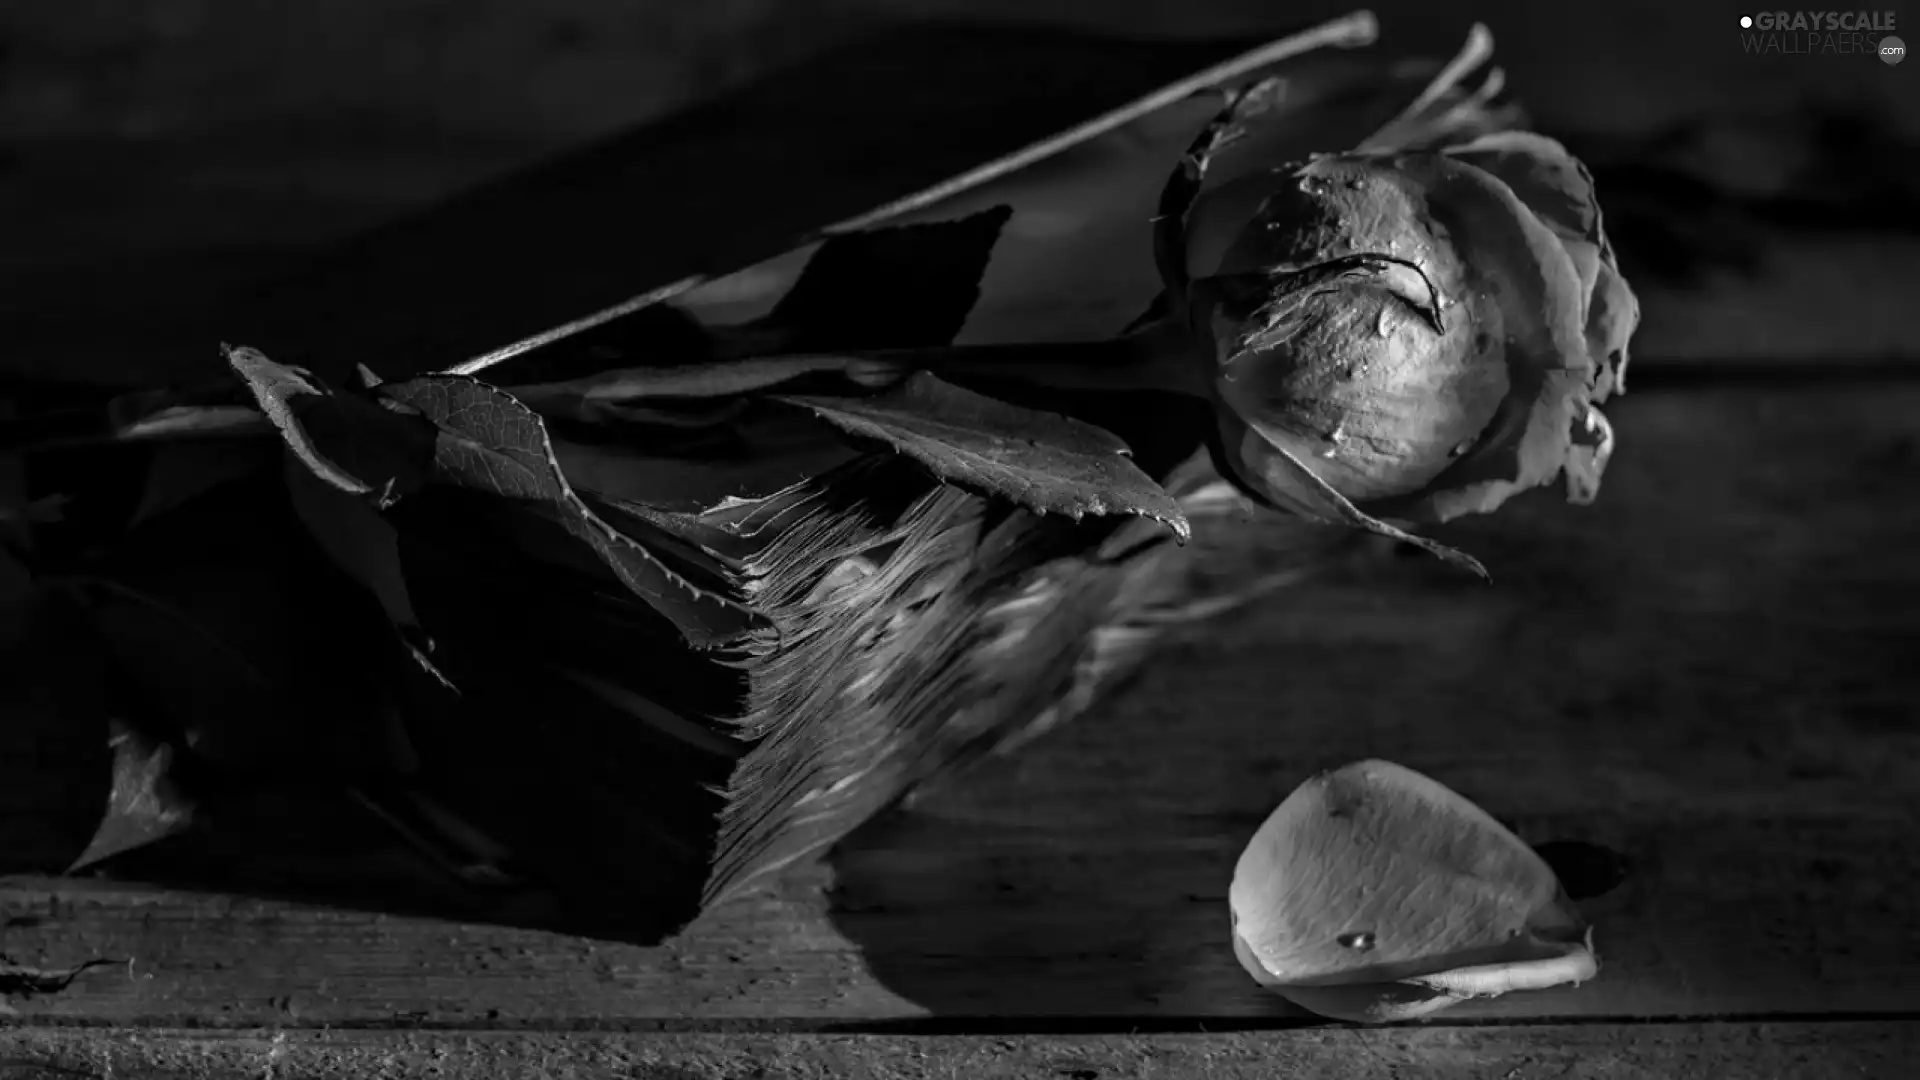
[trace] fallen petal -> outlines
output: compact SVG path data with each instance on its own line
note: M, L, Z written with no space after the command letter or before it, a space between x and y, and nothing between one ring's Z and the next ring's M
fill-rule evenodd
M1417 1017L1466 999L1586 980L1598 971L1589 934L1549 867L1531 849L1477 806L1419 773L1387 761L1361 761L1312 778L1295 790L1258 830L1239 860L1230 892L1235 954L1256 980L1320 1015L1371 1022Z

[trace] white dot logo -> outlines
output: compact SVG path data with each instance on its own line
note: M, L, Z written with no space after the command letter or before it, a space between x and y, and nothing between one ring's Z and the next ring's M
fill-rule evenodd
M1753 24L1753 19L1749 16L1740 16L1739 23L1743 29L1750 29Z
M1878 45L1879 57L1889 66L1898 65L1904 58L1906 50L1903 40L1897 36L1887 35L1880 39Z

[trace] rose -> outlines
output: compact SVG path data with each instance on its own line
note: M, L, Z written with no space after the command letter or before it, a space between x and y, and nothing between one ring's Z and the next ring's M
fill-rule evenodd
M1489 509L1564 472L1574 502L1593 499L1612 444L1611 430L1594 405L1619 390L1638 307L1603 232L1590 174L1557 142L1532 133L1505 130L1439 151L1342 153L1235 175L1214 186L1200 185L1179 221L1179 267L1190 326L1205 341L1221 437L1216 451L1223 471L1253 495L1304 515L1372 527L1383 517L1434 522Z

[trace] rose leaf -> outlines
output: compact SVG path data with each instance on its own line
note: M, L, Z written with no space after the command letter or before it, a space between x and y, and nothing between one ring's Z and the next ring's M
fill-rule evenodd
M667 565L655 551L601 519L575 492L563 472L542 418L508 393L465 375L438 375L380 385L377 393L422 415L439 430L434 443L433 481L497 496L554 523L587 548L628 589L674 623L691 645L710 648L727 640L744 608L739 602L697 585Z
M1003 497L1038 513L1061 513L1077 521L1085 515L1138 515L1164 523L1184 540L1190 528L1177 502L1132 462L1126 445L1106 430L1071 418L1005 403L945 382L920 371L886 392L867 397L783 397L778 399L810 411L854 437L888 445L955 485Z
M105 813L83 853L64 871L72 875L123 853L186 831L194 822L196 806L172 778L177 752L170 743L145 735L116 720L112 721L109 745L113 754L112 780Z
M829 236L813 254L795 284L755 331L776 336L783 351L908 347L952 342L980 298L980 284L1001 234L1014 211L1007 205L997 205L955 220L868 229Z

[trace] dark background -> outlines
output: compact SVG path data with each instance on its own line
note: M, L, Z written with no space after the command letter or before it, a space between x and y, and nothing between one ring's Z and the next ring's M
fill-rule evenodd
M129 365L142 337L162 335L169 313L296 261L307 251L544 156L670 113L893 22L962 19L1070 26L1112 34L1217 37L1281 32L1348 10L1344 4L1228 0L703 0L699 3L604 0L332 0L326 3L221 2L217 0L21 0L0 6L0 310L14 357L38 369ZM1605 5L1549 5L1510 0L1456 6L1393 0L1377 6L1387 40L1400 47L1450 53L1473 17L1494 28L1500 61L1541 128L1566 137L1601 169L1649 164L1697 178L1728 199L1809 195L1853 206L1853 222L1790 222L1696 205L1661 191L1603 191L1610 211L1666 213L1681 221L1682 235L1626 248L1648 300L1641 356L1875 355L1907 351L1896 315L1914 285L1913 198L1920 170L1917 69L1857 56L1752 57L1739 47L1736 4L1641 0ZM1690 251L1727 255L1695 266ZM768 198L780 198L779 176L767 176Z

